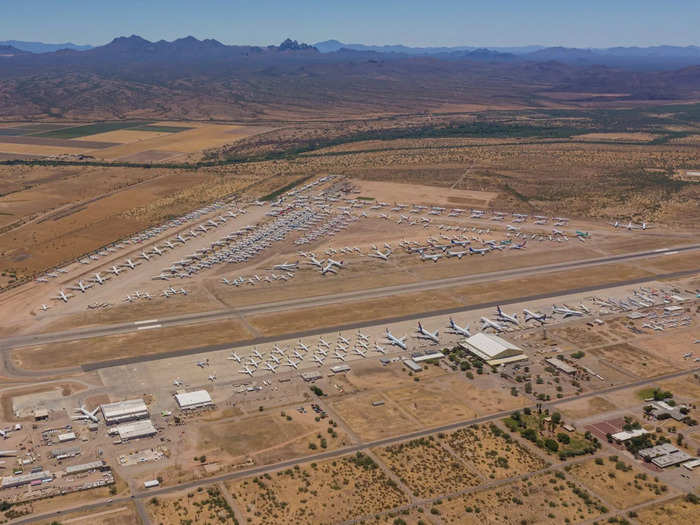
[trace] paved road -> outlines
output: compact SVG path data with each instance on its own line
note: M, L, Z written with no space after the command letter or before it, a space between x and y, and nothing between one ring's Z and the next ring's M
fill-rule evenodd
M293 467L310 461L316 462L335 458L376 447L382 447L408 440L424 437L441 432L449 432L475 424L480 424L496 420L511 414L514 410L507 410L480 417L368 442L361 443L331 451L301 457L281 462L228 473L208 478L191 481L171 486L140 492L129 497L120 497L75 507L62 511L21 518L9 523L16 525L33 523L44 520L55 519L70 512L85 512L97 509L110 504L123 504L135 499L141 501L157 496L162 496L199 487L273 472ZM544 408L552 408L567 402L610 393L680 377L700 371L700 366L691 369L640 380L578 395L542 403ZM529 407L535 409L536 404Z
M256 314L269 313L330 304L344 301L368 299L389 296L404 293L438 289L479 282L499 280L506 278L524 276L547 272L578 269L584 267L616 263L658 256L670 253L700 250L700 244L693 245L640 252L531 267L519 268L494 272L440 279L348 292L311 297L189 314L157 319L157 324L161 327L167 327L205 322ZM144 322L128 322L42 334L18 336L0 339L0 349L14 348L38 344L52 343L133 332L144 326ZM644 282L652 279L630 280L629 283ZM464 310L460 307L456 312Z

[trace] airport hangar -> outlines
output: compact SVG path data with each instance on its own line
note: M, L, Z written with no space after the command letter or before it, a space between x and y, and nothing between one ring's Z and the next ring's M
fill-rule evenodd
M480 332L459 343L462 348L491 366L497 366L527 360L528 356L524 354L522 349L498 336Z

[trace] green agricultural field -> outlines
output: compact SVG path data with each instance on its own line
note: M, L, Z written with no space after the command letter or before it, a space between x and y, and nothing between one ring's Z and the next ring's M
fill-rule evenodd
M67 139L72 139L106 132L132 128L149 125L151 121L132 121L130 122L104 122L61 129L46 132L34 135L38 137L56 138Z
M128 130L141 131L147 131L167 133L176 133L192 129L194 128L190 127L172 126L162 125L145 125L132 128L128 128Z

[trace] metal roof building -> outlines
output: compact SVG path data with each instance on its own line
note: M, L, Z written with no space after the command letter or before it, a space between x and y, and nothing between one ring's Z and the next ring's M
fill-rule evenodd
M142 399L134 399L101 405L101 410L106 423L112 424L141 419L149 417L148 408Z
M39 472L16 475L17 476L6 476L2 478L1 488L10 488L28 484L34 481L48 481L53 480L53 475L48 471L39 471Z
M611 438L618 442L623 442L633 438L641 436L645 434L650 433L646 429L640 428L642 429L634 429L630 431L622 431L611 435Z
M76 474L93 470L104 469L106 466L105 462L101 460L95 461L83 464L70 466L66 467L65 470L66 474Z
M440 359L445 357L443 353L438 351L430 352L422 354L413 354L412 359L415 363L419 363L425 361L436 359Z
M142 420L121 424L114 429L114 432L117 433L122 441L127 441L131 439L135 439L155 435L157 431L150 419Z
M179 393L175 394L175 398L181 410L190 410L214 405L213 404L211 397L207 390L202 389L197 391Z
M349 365L345 364L339 364L341 365L334 366L329 369L335 374L351 371L351 367Z
M491 334L480 332L459 343L461 347L492 366L510 363L528 359L520 348L498 336Z
M403 361L403 363L407 368L413 372L418 372L422 370L422 366L415 362L415 360L411 359L407 359Z
M557 369L565 373L570 375L576 373L576 368L572 366L564 361L555 357L550 358L546 358L545 361L552 366Z

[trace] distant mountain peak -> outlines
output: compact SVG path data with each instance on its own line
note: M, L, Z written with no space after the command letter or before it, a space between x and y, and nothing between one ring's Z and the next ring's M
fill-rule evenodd
M305 43L300 43L296 40L294 40L287 38L277 47L281 51L307 51L309 50L318 51L315 47Z

